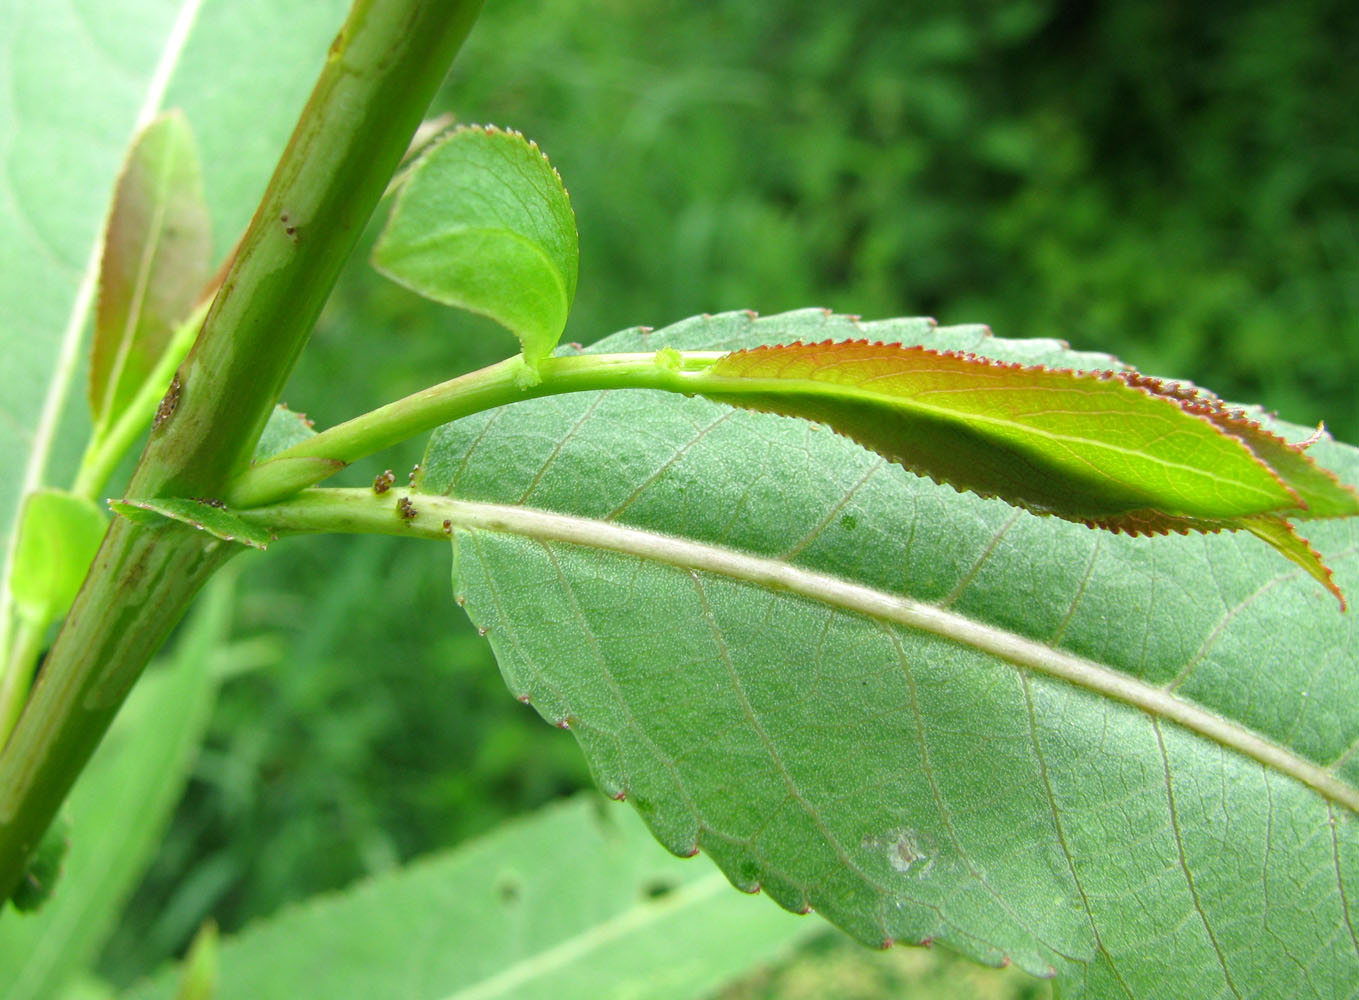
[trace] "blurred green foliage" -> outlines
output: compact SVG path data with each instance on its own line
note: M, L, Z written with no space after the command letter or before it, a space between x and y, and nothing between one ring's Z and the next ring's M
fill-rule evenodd
M577 302L565 339L589 342L620 328L738 307L770 313L815 304L874 317L929 313L948 323L987 321L1003 337L1049 336L1116 354L1152 373L1186 378L1306 424L1325 419L1338 438L1359 441L1359 120L1352 111L1359 88L1359 6L1339 0L1194 5L1026 1L938 4L896 0L830 5L791 0L500 2L488 6L435 110L516 128L538 141L564 176L580 222L582 262ZM104 957L103 971L122 983L185 944L208 915L228 933L253 917L478 832L589 780L572 741L508 697L484 646L451 602L446 550L385 538L288 541L251 563L236 631L239 649L191 789L158 858ZM514 338L490 324L429 305L376 277L360 258L348 269L285 398L324 425L513 352ZM864 966L861 979L879 984L861 995L955 995ZM777 973L732 996L796 996L801 976ZM390 466L401 475L420 454L419 442L351 473L355 484ZM828 965L881 958L828 945Z

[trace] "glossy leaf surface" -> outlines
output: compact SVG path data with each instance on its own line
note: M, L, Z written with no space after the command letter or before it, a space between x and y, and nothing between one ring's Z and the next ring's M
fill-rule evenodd
M89 384L89 400L96 425L112 424L122 414L165 350L177 325L190 314L210 275L212 247L210 221L203 193L201 171L191 130L182 113L172 112L157 117L137 136L117 184L101 262Z
M389 221L373 252L374 265L386 276L430 299L488 316L511 330L521 341L525 358L534 365L557 346L577 287L578 249L574 216L560 177L536 146L517 133L482 127L463 127L433 144L405 175Z
M796 909L810 906L867 942L939 940L984 960L1057 975L1072 994L1093 996L1266 995L1284 980L1305 996L1353 995L1359 964L1349 887L1359 883L1359 756L1359 627L1304 575L1244 533L1134 538L1023 512L916 477L821 426L669 395L616 391L529 401L443 427L430 442L422 490L521 509L455 535L456 593L491 641L512 692L576 734L604 790L628 798L672 851L704 850L734 882ZM1056 342L992 340L981 327L935 328L926 320L862 324L812 311L758 320L736 313L612 336L592 351L735 350L776 342L863 339L911 343L1027 364L1107 370L1110 358L1072 353ZM1344 519L1315 522L1314 539L1344 586L1359 583L1359 526ZM1309 452L1349 484L1359 479L1355 449L1321 440ZM1271 423L1290 439L1307 432Z
M222 943L217 1000L287 1000L302 995L363 997L369 1000L563 1000L677 1000L707 996L726 980L815 932L817 927L730 892L724 880L708 866L665 856L634 817L591 796L581 796L500 828L490 836L332 896L297 906ZM172 970L127 999L172 998L176 979Z

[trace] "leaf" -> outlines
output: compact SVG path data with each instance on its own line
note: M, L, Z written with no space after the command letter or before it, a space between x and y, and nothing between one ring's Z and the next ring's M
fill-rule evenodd
M574 216L562 180L535 145L516 133L489 127L461 127L431 146L404 177L391 217L373 252L373 264L387 277L428 298L493 318L514 333L521 341L525 358L533 367L556 347L566 323L577 283L578 247Z
M6 168L0 175L0 343L5 353L0 379L0 466L9 471L0 490L0 578L9 580L22 499L50 480L47 466L58 441L58 425L81 434L83 418L63 420L94 301L104 223L129 139L165 106L180 107L196 129L218 257L238 238L284 144L315 75L314 53L329 43L349 4L342 0L190 0L149 5L138 0L114 0L90 6L53 5L35 0L15 0L0 7L0 87L8 97L0 103L0 133L6 141ZM0 648L7 647L13 597L0 589Z
M104 535L108 518L94 501L62 491L44 490L29 495L24 506L9 585L18 613L35 628L43 629L66 613L76 596Z
M163 517L182 522L223 540L262 550L267 548L276 538L265 529L238 517L219 500L208 498L155 498L151 499L123 498L109 501L110 507L117 513L138 523L153 523Z
M986 962L1056 975L1069 993L1088 996L1273 995L1282 981L1301 996L1351 995L1359 970L1351 893L1359 870L1359 619L1338 613L1304 576L1240 533L1139 538L1041 517L921 479L819 426L677 396L631 391L541 398L460 421L436 432L423 462L422 491L456 496L455 589L473 621L487 633L512 692L576 735L603 790L631 801L670 850L706 852L737 886L760 887L787 908L811 907L866 942L937 940ZM1072 353L1056 342L992 340L981 327L935 328L925 320L864 323L810 311L757 320L742 313L700 318L652 333L625 331L592 351L739 350L763 343L867 338L1057 367L1111 369L1110 358ZM1359 521L1316 521L1314 540L1346 587L1359 585ZM1321 440L1309 452L1351 485L1359 478L1356 449ZM1265 421L1287 437L1299 429Z
M754 409L819 421L916 473L985 497L998 497L1030 511L1132 534L1249 529L1305 568L1345 603L1316 553L1288 527L1284 517L1339 517L1359 515L1359 497L1303 453L1205 392L1123 371L1086 372L994 361L964 353L860 340L760 347L727 355L693 378L694 388L708 398Z
M253 460L258 463L278 453L315 435L312 421L304 414L293 411L283 405L278 405L272 412L257 444Z
M61 985L91 963L158 844L164 825L181 793L209 717L216 689L210 653L223 639L231 619L232 585L227 577L213 583L191 617L177 646L135 686L114 724L79 779L64 809L71 821L70 850L53 898L38 913L18 919L11 913L0 919L0 994L8 1000L38 1000L57 995Z
M380 1000L472 1000L582 997L590 1000L700 997L752 965L780 953L818 928L729 892L723 879L709 868L664 856L635 818L590 796L581 796L505 826L485 838L374 879L336 895L302 904L260 923L221 944L218 1000L343 996ZM173 996L174 969L128 996L147 999Z
M211 273L211 224L203 197L201 172L191 130L182 112L171 112L158 116L138 134L118 181L105 238L100 274L89 385L91 411L96 425L111 426L125 410L169 344L174 330L191 312Z

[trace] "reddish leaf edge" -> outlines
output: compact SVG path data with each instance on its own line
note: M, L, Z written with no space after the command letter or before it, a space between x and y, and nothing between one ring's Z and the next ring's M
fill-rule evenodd
M1342 613L1348 610L1347 601L1320 553L1285 519L1289 517L1304 519L1359 516L1359 492L1308 456L1305 451L1325 434L1324 425L1296 445L1262 426L1241 407L1233 407L1206 389L1183 381L1157 378L1131 369L1076 369L1005 361L965 351L939 350L922 346L863 339L767 344L729 353L723 359L775 354L788 348L853 346L895 348L907 353L950 358L988 367L1022 372L1067 375L1074 379L1117 381L1148 396L1174 405L1184 414L1207 422L1225 439L1237 442L1296 502L1296 506L1245 517L1214 520L1178 515L1155 509L1134 510L1103 518L1068 517L1056 511L1033 509L996 494L980 492L894 458L829 421L824 421L833 431L915 473L963 493L998 498L1040 516L1054 516L1093 528L1134 537L1247 530L1304 570L1336 598ZM1332 495L1325 507L1316 510L1299 492L1298 476L1309 478ZM743 409L763 410L759 406L741 402Z

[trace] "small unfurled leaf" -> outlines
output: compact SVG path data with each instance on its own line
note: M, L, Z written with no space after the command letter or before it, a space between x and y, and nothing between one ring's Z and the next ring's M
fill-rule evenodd
M36 628L42 628L64 615L76 596L102 539L108 521L99 506L89 499L59 490L42 490L29 495L25 503L19 529L15 560L11 572L10 587L19 613Z
M1083 371L999 362L969 354L864 340L765 346L729 354L704 370L692 384L705 397L748 408L818 421L922 476L1032 511L1131 535L1249 530L1300 565L1345 603L1317 554L1284 519L1359 516L1359 497L1303 452L1205 392L1126 371Z
M520 339L526 361L533 367L554 349L565 326L577 283L578 247L574 216L560 177L536 146L518 133L487 127L462 127L436 143L421 156L403 180L392 215L373 253L373 264L389 278L430 299L487 316L507 327Z
M210 219L204 199L201 169L192 133L183 114L171 111L156 118L137 136L117 185L102 257L89 382L90 406L97 427L112 424L135 396L170 341L176 326L190 314L210 275L211 247Z
M213 498L177 498L137 499L111 499L110 506L116 513L137 523L152 523L164 517L187 524L223 540L263 550L276 539L264 529L241 519L220 501Z

